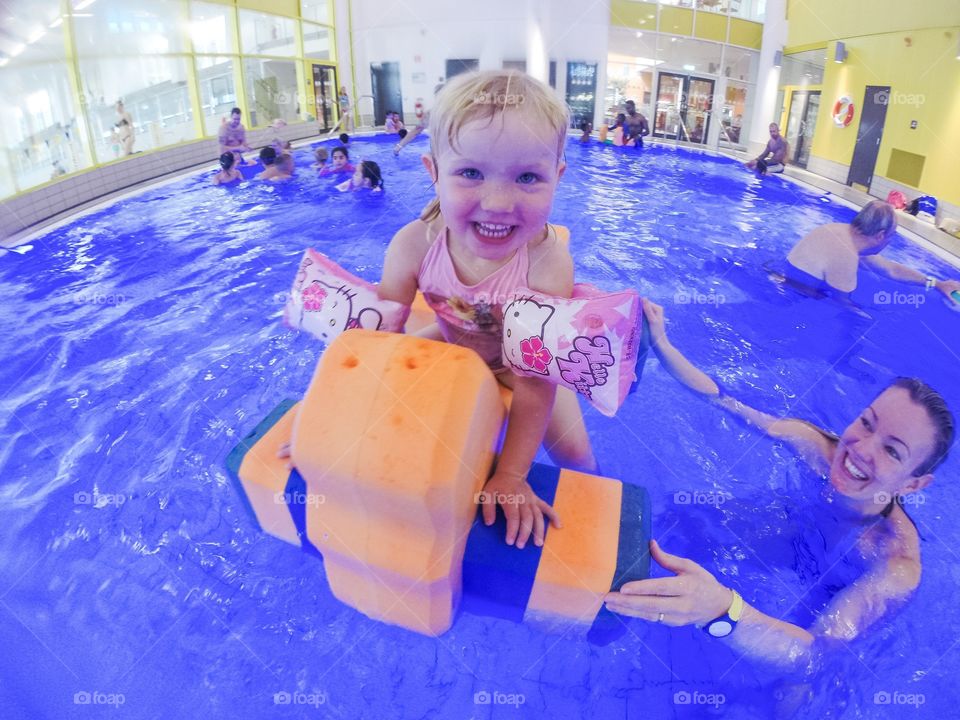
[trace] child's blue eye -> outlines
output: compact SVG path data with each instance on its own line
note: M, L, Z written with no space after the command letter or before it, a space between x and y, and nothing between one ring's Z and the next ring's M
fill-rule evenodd
M526 172L519 176L517 181L521 184L532 184L536 182L540 178L534 173L530 172Z
M482 179L482 175L478 169L472 168L466 168L459 171L459 174L466 179L475 180Z

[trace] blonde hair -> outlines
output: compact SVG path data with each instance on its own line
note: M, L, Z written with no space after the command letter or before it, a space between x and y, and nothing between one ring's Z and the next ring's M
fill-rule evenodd
M544 141L555 138L558 163L562 157L570 117L568 108L550 87L527 74L511 70L489 70L458 75L443 87L437 95L430 116L429 132L431 154L436 158L439 153L441 139L454 148L464 125L477 120L492 122L497 117L507 112L519 112L529 119L545 123L549 130ZM440 215L439 200L434 197L421 213L421 219L429 223Z

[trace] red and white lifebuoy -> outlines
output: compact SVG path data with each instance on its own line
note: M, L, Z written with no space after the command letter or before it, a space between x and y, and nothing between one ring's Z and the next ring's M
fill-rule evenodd
M854 116L855 108L852 99L847 96L841 96L834 105L832 115L835 124L840 127L845 127L849 126Z
M415 115L418 120L422 119L424 115L424 107L421 98L418 98L415 104Z

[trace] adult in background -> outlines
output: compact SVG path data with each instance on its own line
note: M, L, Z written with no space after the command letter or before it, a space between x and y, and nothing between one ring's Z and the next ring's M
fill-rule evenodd
M238 163L243 162L242 152L248 152L252 149L246 144L246 132L241 120L241 111L238 106L231 109L230 121L224 120L221 125L219 132L220 155L226 152L232 152L236 154Z
M780 135L779 128L776 123L770 123L769 128L770 139L761 154L756 158L745 163L746 167L757 170L759 174L764 175L768 173L782 173L788 150L788 145L785 139Z
M131 114L125 110L122 100L118 100L116 104L116 110L118 117L114 127L123 157L133 154L133 147L135 140L135 133Z
M859 268L864 266L892 280L936 290L949 298L953 292L960 291L960 281L936 279L900 263L881 257L879 253L886 248L896 231L897 221L893 207L886 202L875 200L865 205L850 223L830 223L817 227L801 239L787 255L787 279L818 291L833 291L841 294L849 294L857 287Z
M648 122L644 115L636 111L635 101L631 100L627 100L625 104L625 135L624 144L629 144L629 140L634 140L636 147L643 147L643 137L649 135L649 127Z

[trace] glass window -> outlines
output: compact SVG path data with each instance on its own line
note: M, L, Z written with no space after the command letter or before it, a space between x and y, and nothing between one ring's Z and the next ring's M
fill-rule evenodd
M199 2L192 2L190 6L190 20L189 29L194 51L196 53L224 54L237 52L235 40L235 14L233 9L222 5Z
M286 57L293 57L295 53L294 33L296 23L293 19L246 10L239 11L242 53L247 54L268 55Z
M765 19L765 10L766 0L729 0L730 8L730 14L746 19L761 22Z
M653 82L653 66L652 61L641 63L635 62L645 58L609 55L607 66L607 86L605 94L605 122L610 126L618 113L624 112L623 106L626 100L633 99L639 112L649 117Z
M658 69L680 70L689 73L717 75L720 67L721 49L721 44L674 36L660 35L658 39L656 56Z
M81 57L108 54L134 57L146 54L180 53L185 51L181 31L186 19L185 15L186 5L180 0L100 0L95 3L74 3L73 21L77 51Z
M87 113L93 131L97 159L101 162L149 149L195 139L192 112L186 80L187 65L184 58L152 57L148 55L114 59L81 60L80 69L88 102Z
M326 60L334 59L331 44L331 33L327 28L307 22L302 22L303 32L304 56L308 58Z
M290 123L299 119L299 104L297 88L296 69L293 61L266 60L249 58L244 60L244 68L251 127L266 126L278 118Z
M231 57L201 56L196 60L205 136L214 136L218 134L222 120L228 118L231 109L238 105L234 77L234 61Z
M733 80L752 82L756 81L757 66L760 53L727 45L724 57L724 75Z
M719 137L721 146L746 146L749 132L749 123L752 107L753 85L736 82L728 82L721 107L721 131Z
M824 68L826 62L825 55L826 49L819 49L784 56L781 70L780 85L818 85L823 82Z
M304 19L312 20L323 23L329 24L333 23L330 16L330 4L329 0L302 0L301 5L301 14Z
M0 95L17 100L0 104L0 152L4 156L0 163L9 169L5 172L0 171L0 191L5 197L15 191L12 180L21 191L48 181L56 177L88 167L91 163L86 141L86 130L81 112L75 101L66 66L62 61L55 63L34 63L29 46L0 72Z
M697 9L701 11L706 11L726 14L728 10L729 0L697 0L696 5Z

